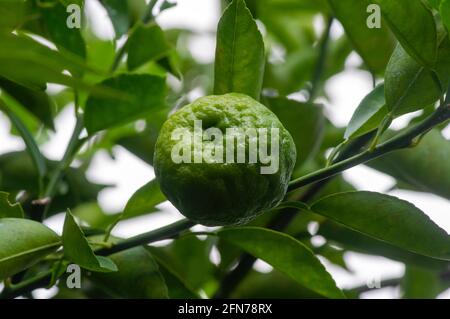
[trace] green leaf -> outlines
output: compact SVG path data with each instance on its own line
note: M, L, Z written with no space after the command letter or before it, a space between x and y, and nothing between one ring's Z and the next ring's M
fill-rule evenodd
M425 3L429 3L427 4L432 8L437 9L435 10L439 10L439 7L441 3L441 0L425 0Z
M157 76L142 74L123 74L116 77L105 80L99 85L119 91L127 94L128 98L123 100L119 100L111 98L104 98L96 96L90 96L86 102L85 115L85 125L90 135L101 130L107 129L120 124L128 123L156 112L165 105L165 100L166 90L165 79Z
M2 17L0 20L0 29L8 29L13 30L22 25L25 21L32 14L31 10L31 5L30 1L24 0L20 1L14 0L1 0L0 11L0 16Z
M407 265L405 270L405 274L401 285L403 292L403 299L435 299L442 290L439 274L439 272L423 268Z
M55 251L61 244L59 237L51 230L42 224L30 220L10 218L2 218L0 222L0 280L7 278L28 268L49 254Z
M88 65L79 57L74 55L64 55L56 51L21 33L16 34L0 31L0 43L2 43L2 49L0 52L0 76L1 76L28 88L38 90L44 90L47 83L55 83L65 85L104 96L115 98L122 97L115 91L92 85L86 81L67 75L62 72L69 70L73 73L78 74L88 71L95 74L98 71L86 66Z
M0 192L0 218L24 218L24 213L20 203L11 204L9 201L9 193L4 192Z
M261 92L264 73L265 57L263 40L256 23L243 0L234 0L227 8L220 20L218 27L215 64L214 91L215 94L223 94L233 92L246 94L258 100Z
M434 65L437 55L437 37L436 24L432 12L423 4L421 0L374 0L374 2L380 5L383 18L386 22L402 46L406 51L412 57L420 64L425 67L430 68Z
M210 260L210 256L213 243L212 239L201 240L194 236L188 236L177 239L167 246L161 247L152 247L148 248L161 265L163 264L180 278L182 278L185 283L186 287L193 291L196 291L203 288L208 281L214 280L215 267Z
M437 259L450 260L450 236L421 211L412 204L394 197L378 193L362 191L336 194L320 200L311 206L311 211L329 218L352 229L372 237L389 243L403 249Z
M367 0L328 0L329 3L336 17L342 24L346 32L355 49L361 57L371 72L376 73L382 73L387 65L390 56L394 48L394 42L388 28L383 23L380 28L369 28L367 25L367 20L370 14L367 11L368 6L374 2Z
M44 158L32 134L17 115L13 112L4 103L4 107L2 107L2 102L1 98L4 98L4 91L0 97L0 109L3 109L11 121L12 125L17 129L21 136L26 146L26 150L32 159L37 171L39 179L41 179L46 175L47 171L47 166Z
M0 89L5 91L18 102L28 110L41 121L45 125L50 129L54 129L53 118L54 111L55 107L53 103L45 91L30 89L15 83L4 78L0 78Z
M0 189L8 192L15 196L22 191L25 191L27 195L26 200L23 204L25 212L30 211L32 207L32 199L38 198L39 194L38 189L38 175L35 167L29 155L24 151L20 152L13 152L0 155ZM63 212L69 207L75 207L83 203L96 201L99 193L106 185L94 184L87 180L84 168L71 168L65 170L60 185L57 189L57 193L52 199L52 203L48 212L47 216L51 216L58 213ZM45 160L50 171L54 169L60 162Z
M339 246L347 250L351 250L365 254L380 256L408 264L435 269L444 269L448 267L448 262L443 261L410 252L392 245L386 242L375 239L372 237L367 236L362 233L349 229L329 220L321 223L317 234L325 237L329 243Z
M130 21L129 14L128 5L127 1L121 0L102 0L101 3L105 8L109 16L115 31L116 38L119 38L123 35L127 33L130 26Z
M448 199L450 199L450 167L447 162L450 157L450 143L442 135L438 130L433 130L423 138L418 146L412 149L400 150L373 161L368 164L370 166L392 176L401 182L405 183L415 190L425 192L430 192Z
M118 271L111 273L92 273L90 279L103 290L113 297L118 298L145 299L151 299L168 298L168 291L164 279L159 271L159 267L149 251L142 247L137 247L111 255L111 260L117 265Z
M81 34L80 29L76 28L67 28L67 20L68 14L66 11L66 7L59 3L53 3L53 5L40 7L40 11L44 20L46 29L51 39L63 54L74 54L82 58L86 58L86 46Z
M354 113L346 129L344 138L347 139L358 137L363 135L379 127L388 112L385 103L385 98L384 85L379 85L363 99Z
M117 271L117 267L112 260L105 257L95 255L81 229L76 223L71 213L67 211L66 215L63 230L62 240L64 249L64 253L67 258L81 267L96 272L112 272Z
M160 189L158 181L155 178L134 193L127 203L123 215L124 218L129 218L151 212L155 211L156 205L160 204L166 200L166 198Z
M159 269L164 278L164 280L168 289L169 298L174 299L199 299L200 297L186 282L177 271L172 268L167 262L162 259L158 257L158 254L153 256L159 265ZM146 249L151 252L154 250L154 247L147 246Z
M296 163L297 167L306 162L310 159L315 157L323 140L325 124L325 119L322 106L320 105L301 103L294 100L283 98L266 98L264 101L269 109L270 109L275 113L282 123L292 136L296 146L297 151L297 159Z
M279 271L284 273L303 286L326 297L333 298L345 298L341 290L336 285L333 279L320 262L309 249L300 242L285 234L261 228L251 227L240 227L238 228L231 228L222 230L217 233L219 237L243 249L254 256L263 260Z
M450 31L450 0L442 0L440 6L440 12L442 20L442 21L446 27L448 32Z
M442 93L428 70L419 64L405 52L401 46L397 46L387 67L385 79L385 90L387 107L393 114L398 116L421 109L437 101ZM443 86L447 87L450 76L450 40L447 36L440 43L436 65L437 74Z
M232 293L230 297L233 299L307 299L323 299L323 296L308 289L302 286L297 282L282 273L275 271L265 274L252 271L245 277L236 289Z
M149 61L162 59L163 57L167 56L171 49L163 31L156 23L145 24L139 23L135 28L128 41L127 48L128 56L127 65L129 70L133 70Z

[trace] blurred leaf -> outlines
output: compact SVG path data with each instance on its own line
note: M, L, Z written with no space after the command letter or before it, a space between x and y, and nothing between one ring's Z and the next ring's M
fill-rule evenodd
M126 93L129 98L125 100L121 100L91 96L87 100L85 111L85 124L87 129L90 134L121 124L127 123L149 115L165 105L164 101L166 93L165 79L160 77L150 75L124 74L116 77L105 80L101 85Z
M145 299L155 299L168 298L168 294L167 287L156 262L149 251L142 247L135 247L109 256L113 262L117 265L118 271L110 273L92 273L90 279L102 289L112 296L116 298Z
M41 120L44 125L51 129L54 129L53 118L54 111L55 107L53 103L45 91L37 90L30 89L0 77L0 89L5 91L33 114L39 119Z
M165 268L169 268L185 281L186 285L195 291L203 287L203 285L212 279L214 267L209 258L212 247L211 239L201 240L194 236L189 236L177 239L169 245L162 247L152 247L150 248L153 255L160 263L164 263Z
M315 157L322 142L324 133L325 119L322 106L313 104L307 104L284 98L267 98L263 101L267 103L267 107L275 113L282 123L292 136L296 146L297 152L297 158L296 167L300 166L310 159Z
M115 31L115 34L117 39L128 32L128 30L130 27L130 20L128 6L128 2L123 0L102 0L101 3L105 8L110 18Z
M42 224L26 219L4 218L0 220L0 280L5 279L28 268L49 254L55 251L61 244L59 237L51 230Z
M139 23L135 28L129 38L127 46L128 57L127 62L128 69L131 70L135 69L145 63L152 60L159 60L168 55L170 48L164 32L156 23L145 24Z
M49 6L49 1L44 1L42 6L40 6L40 11L43 17L47 31L51 39L56 45L62 54L74 54L84 59L86 56L86 46L84 41L78 28L69 28L67 25L67 20L68 14L66 11L66 6L60 3L51 3Z
M112 272L117 271L117 267L111 259L101 256L96 256L89 245L81 229L76 223L71 213L67 211L66 215L63 230L62 240L64 249L64 253L67 258L81 267L96 272Z
M428 3L429 6L437 10L438 10L441 2L441 0L425 0L425 3Z
M306 246L288 235L261 228L251 227L234 228L224 229L218 232L219 237L243 249L258 258L262 259L278 270L284 273L303 286L326 297L335 298L346 298L336 285L333 279L320 262Z
M199 295L193 291L177 272L173 269L165 261L161 259L157 256L153 256L159 265L159 269L164 278L168 291L169 298L174 299L200 299ZM151 252L153 249L153 247L144 247Z
M232 294L230 298L247 299L321 299L324 297L308 289L298 284L298 283L282 273L275 271L265 274L260 273L253 271L248 275L247 275Z
M392 176L401 182L405 183L413 189L418 191L429 192L439 195L450 200L450 167L447 162L450 157L450 143L442 135L438 130L433 130L426 135L422 140L419 145L412 149L400 150L387 155L382 158L370 162L369 166Z
M350 270L349 269L346 262L344 258L345 251L341 249L338 249L328 244L325 244L319 247L313 248L314 253L319 255L325 258L330 262L346 270Z
M374 3L380 4L383 19L384 19L402 46L406 51L412 57L422 66L430 68L434 65L437 55L437 34L435 21L432 12L423 4L421 0L398 0L394 1L388 0L375 0Z
M367 21L369 15L367 7L372 3L370 0L328 0L329 3L336 17L342 24L348 37L352 43L355 49L365 62L371 72L379 74L383 73L394 47L394 42L388 28L382 24L381 28L368 28Z
M442 94L436 83L431 76L430 72L411 58L404 50L401 46L397 46L387 67L385 81L385 90L387 106L391 112L398 116L407 113L421 109L437 101ZM447 87L450 76L450 40L447 36L440 43L436 65L437 73L443 86Z
M0 192L0 218L24 218L24 213L20 203L17 203L11 204L9 200L9 193L4 192Z
M359 232L351 230L331 221L327 220L326 222L322 222L318 231L318 235L325 237L327 241L335 245L342 247L347 250L350 250L366 254L381 256L402 262L408 264L437 269L443 269L447 267L449 263L439 260L413 253L396 247L386 242L381 241L365 235Z
M0 17L2 17L0 20L0 29L8 29L13 30L21 26L28 19L29 19L32 13L31 10L31 1L27 0L0 0Z
M450 31L450 0L442 0L440 4L440 12L442 20L442 21L446 27L448 32Z
M385 101L384 85L379 85L370 93L364 98L354 113L347 127L344 138L347 139L358 137L363 135L378 128L388 112Z
M47 83L55 83L65 85L76 88L83 91L88 91L94 94L116 98L122 97L117 93L119 92L98 86L93 86L85 81L68 75L62 72L68 70L77 74L89 71L91 74L99 71L88 67L82 59L74 55L64 55L57 51L53 50L33 39L21 33L17 34L0 31L0 43L2 43L2 49L0 52L0 76L17 83L30 89L41 90L45 89Z
M120 214L105 214L105 213L97 202L93 202L89 203L84 203L76 207L72 210L72 214L88 224L93 228L98 229L102 229L104 230L108 228L108 226L115 222L118 218Z
M246 94L258 100L261 93L264 71L265 60L263 39L255 21L252 17L243 0L234 0L227 8L223 14L218 26L215 65L215 81L214 94L224 94L233 92Z
M403 298L408 299L435 299L442 290L439 276L439 272L413 266L406 265L405 274L401 285L403 292Z
M158 181L155 178L134 193L127 203L123 214L123 218L129 218L140 215L153 212L158 204L165 202L166 198L160 189Z
M444 260L450 260L450 236L421 211L412 204L394 197L378 193L362 191L336 194L322 199L312 205L311 211L329 218L352 229L377 239L387 242L400 248L426 256Z
M18 116L13 112L6 105L2 105L0 99L0 109L4 110L6 114L9 118L12 124L17 129L21 136L26 146L26 150L30 156L36 168L38 174L39 180L39 184L47 173L47 166L44 158L40 151L36 141L31 133ZM4 91L0 98L4 98ZM42 186L40 183L38 186Z

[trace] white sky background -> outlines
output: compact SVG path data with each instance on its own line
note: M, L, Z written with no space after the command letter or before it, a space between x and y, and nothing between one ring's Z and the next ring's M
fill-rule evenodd
M104 152L96 156L88 172L89 180L100 183L115 184L116 187L105 190L100 195L100 204L106 211L113 212L120 211L135 191L154 177L153 169L139 159L122 148L118 147L113 151L117 159L113 160ZM212 61L214 57L215 39L210 33L215 31L220 14L219 1L203 0L179 0L177 6L162 13L157 20L163 28L179 27L190 28L200 33L190 44L190 48L196 58L203 62ZM330 118L336 125L345 126L363 97L371 91L372 85L369 73L350 67L358 65L360 57L353 53L347 62L350 68L328 81L326 88L331 100L326 106L326 111ZM364 166L359 166L345 172L345 177L361 189L386 193L408 200L421 209L446 231L450 233L450 201L432 195L403 191L386 192L394 185L394 180L390 177ZM367 256L354 253L346 253L346 259L353 273L349 273L324 261L326 266L341 288L349 288L379 278L388 278L400 276L404 271L403 265L380 257ZM119 236L128 237L160 227L177 220L183 217L167 202L161 205L162 212L120 223L114 233ZM57 132L43 148L44 154L53 159L60 159L65 149L74 125L73 109L67 108L56 120ZM105 13L96 1L86 0L87 9L91 14L88 20L102 36L112 37L113 29ZM9 125L4 116L0 113L0 154L25 148L23 142L18 138L9 136ZM384 289L375 289L363 296L370 298L396 298L400 296L398 289L386 288ZM61 231L63 216L55 216L49 220L48 224L57 231ZM336 36L342 32L341 26L335 22L331 35ZM264 271L271 268L262 262L257 262L257 269ZM450 289L442 294L439 298L450 298ZM51 293L40 289L38 296L43 297ZM320 19L316 22L318 30L323 27ZM400 119L395 125L399 128L405 121ZM214 259L218 258L216 253Z

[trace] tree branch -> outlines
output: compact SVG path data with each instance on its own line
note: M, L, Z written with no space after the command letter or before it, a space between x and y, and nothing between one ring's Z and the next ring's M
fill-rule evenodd
M388 153L413 146L415 139L425 134L436 126L450 120L450 104L439 107L432 115L431 115L422 122L416 125L374 148L373 151L369 150L345 160L336 163L326 168L317 171L308 175L299 178L290 182L288 190L289 192L313 183L333 176L357 165L365 163Z

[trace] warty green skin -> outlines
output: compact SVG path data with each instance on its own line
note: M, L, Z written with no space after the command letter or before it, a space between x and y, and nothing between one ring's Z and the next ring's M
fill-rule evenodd
M295 164L296 156L295 145L291 136L275 115L263 105L244 94L231 93L223 95L214 95L201 98L177 111L165 122L161 130L155 147L154 162L155 173L162 191L177 209L185 216L195 222L209 226L220 226L246 223L265 211L278 205L286 193L288 184ZM188 128L192 133L195 120L202 120L204 130L210 127L219 128L223 133L228 128L278 128L280 133L279 164L279 169L275 174L265 175L260 173L260 166L267 166L258 162L254 164L247 163L185 163L175 164L171 158L171 150L179 142L171 139L173 131L178 128ZM248 140L245 148L248 150Z

